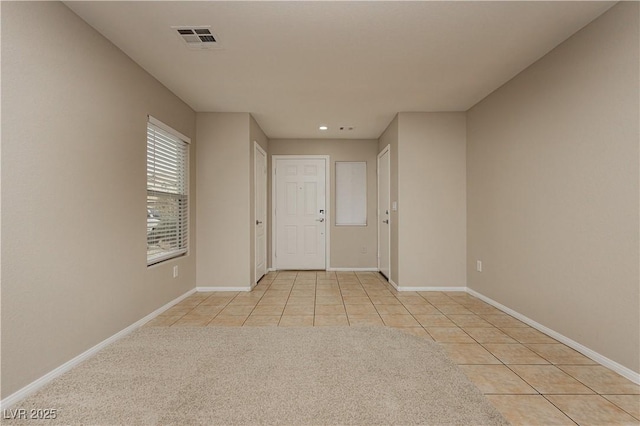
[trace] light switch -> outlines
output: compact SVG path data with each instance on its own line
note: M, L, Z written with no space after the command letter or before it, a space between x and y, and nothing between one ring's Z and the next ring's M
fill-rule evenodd
M397 211L397 201L393 201L392 204L392 209L393 211Z

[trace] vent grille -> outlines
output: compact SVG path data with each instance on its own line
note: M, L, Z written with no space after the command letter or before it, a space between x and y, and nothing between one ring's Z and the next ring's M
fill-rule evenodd
M179 26L181 27L171 27L176 33L190 49L197 49L195 50L206 49L219 48L219 44L217 38L212 32L209 26Z

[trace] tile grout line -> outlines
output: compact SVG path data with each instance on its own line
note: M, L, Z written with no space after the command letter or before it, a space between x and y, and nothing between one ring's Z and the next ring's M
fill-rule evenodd
M347 322L348 326L352 326L351 325L345 303L344 302L344 295L342 292L342 286L341 286L339 278L337 278L338 286L340 292L343 309L344 309L346 318L347 318ZM359 278L356 273L356 279L358 280L358 284L362 287L362 283L360 282L360 278Z
M284 314L284 312L285 310L294 287L295 287L297 278L298 278L298 273L296 273L296 277L294 279L292 286L291 286L287 295L287 298L283 307L282 311L278 320L278 324L275 326L279 326L280 323Z
M548 399L546 395L542 394L541 395L542 397L557 409L564 415L568 418L573 422L578 425L580 424L575 420L567 413L565 412L559 407L550 400Z
M202 300L196 305L187 313L177 321L175 322L171 325L172 327L181 319L188 315L195 310L195 308L201 305L207 300L214 295L210 295ZM207 326L218 314L219 316L219 312L213 316L204 326ZM231 298L224 306L223 309L236 297L237 297L237 294Z
M241 327L244 327L246 323L249 319L257 307L260 301L271 287L273 283L277 278L279 276L280 272L279 271L273 281L271 281L271 282L263 295L256 304L242 324ZM293 284L292 286L289 290L289 294L287 296L287 300L288 302L289 295L293 287ZM296 277L294 277L294 283L295 285L295 280L297 277L297 271L296 273ZM287 302L285 302L285 307L283 307L283 313L285 308ZM281 319L282 314L281 312L280 317ZM278 323L281 322L279 318Z
M239 294L237 294L229 300L218 313L214 315L211 319L206 325L207 326L217 318L231 302L237 298Z

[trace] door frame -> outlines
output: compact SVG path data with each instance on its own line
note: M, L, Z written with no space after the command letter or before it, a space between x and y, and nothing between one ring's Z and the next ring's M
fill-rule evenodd
M377 263L378 271L380 271L380 228L381 212L379 203L380 199L380 162L381 158L385 153L389 155L388 181L389 193L388 195L389 203L391 203L391 183L390 179L391 175L391 158L390 145L386 145L380 152L377 157L377 189L377 224L376 228L377 232L377 240L378 244ZM388 253L389 257L388 262L389 266L388 271L389 275L387 279L390 283L391 281L391 214L389 214L389 224Z
M264 155L265 167L265 174L264 197L265 203L264 210L265 214L264 221L264 230L265 234L264 237L265 269L265 276L269 269L267 261L268 259L268 210L268 170L268 157L266 151L254 140L254 162L253 166L254 172L254 221L257 220L258 202L257 204L258 184L258 177L255 172L257 161L256 151L258 151ZM254 226L254 278L251 287L254 288L258 281L257 263L258 246L257 233Z
M272 270L277 270L276 252L277 230L276 203L277 198L276 193L277 189L276 170L277 160L281 159L300 160L311 159L315 160L320 159L325 159L325 220L326 224L325 231L325 270L330 270L330 239L331 217L331 212L330 199L331 201L330 172L331 168L330 155L271 155L272 172L271 176L272 190L271 196L272 218L272 227L271 240L272 244L271 259Z

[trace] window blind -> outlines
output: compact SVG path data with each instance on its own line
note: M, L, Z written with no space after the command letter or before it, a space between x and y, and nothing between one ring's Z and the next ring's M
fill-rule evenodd
M366 162L335 162L336 185L336 225L367 226L367 185Z
M147 127L147 264L151 265L186 253L188 248L188 208L189 204L188 195L188 152L189 146L186 141L153 123L150 117Z

